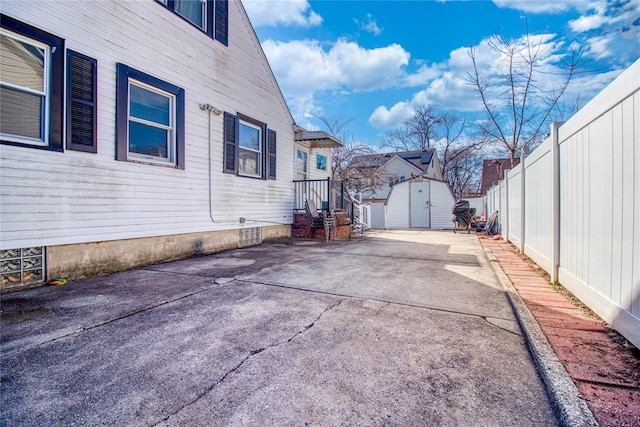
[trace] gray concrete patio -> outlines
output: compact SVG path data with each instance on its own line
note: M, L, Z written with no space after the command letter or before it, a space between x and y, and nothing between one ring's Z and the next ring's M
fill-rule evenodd
M475 236L432 231L383 231L350 241L324 242L294 239L213 255L150 266L143 269L2 295L0 346L2 352L0 425L395 425L557 425L557 419L528 352L511 307Z

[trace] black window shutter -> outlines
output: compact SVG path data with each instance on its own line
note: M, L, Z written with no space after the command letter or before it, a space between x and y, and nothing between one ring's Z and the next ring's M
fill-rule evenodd
M277 140L276 135L276 131L269 129L268 132L268 179L276 179L276 142Z
M118 62L116 65L116 160L121 161L128 161L128 85L129 67Z
M76 52L67 50L67 118L66 141L67 149L96 153L97 149L97 60Z
M237 146L236 141L236 129L237 119L235 115L225 112L224 115L224 148L223 173L235 173L236 171Z
M215 0L215 39L228 46L228 0Z

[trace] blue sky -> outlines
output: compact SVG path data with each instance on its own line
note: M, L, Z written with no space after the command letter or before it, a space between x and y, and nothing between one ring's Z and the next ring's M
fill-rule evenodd
M473 87L466 82L465 77L470 68L469 45L477 46L479 69L488 77L495 69L498 59L488 46L488 39L498 31L508 38L518 38L524 35L527 23L530 36L542 37L546 60L552 62L563 58L571 47L582 46L590 63L574 80L565 97L568 103L578 96L582 106L640 56L640 0L605 1L601 0L556 0L426 1L242 0L297 124L310 129L323 128L316 115L333 119L353 119L349 126L350 133L361 142L374 146L379 146L381 136L410 116L412 105L436 103L443 109L473 115L480 111L479 99ZM553 88L553 79L543 83Z

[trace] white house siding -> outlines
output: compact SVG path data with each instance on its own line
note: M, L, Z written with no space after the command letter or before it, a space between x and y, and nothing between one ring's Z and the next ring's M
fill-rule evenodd
M422 180L430 182L430 228L435 229L443 229L452 228L452 208L455 203L455 199L448 185L442 181L427 179ZM417 181L405 181L394 186L386 202L386 228L410 228L410 223L411 201L409 188L412 183Z
M308 179L314 180L319 179L326 179L330 177L331 173L331 149L329 148L316 147L314 148L306 149L309 154L308 161ZM327 170L317 169L316 155L322 155L326 157L327 161Z
M98 153L89 153L67 150L63 153L5 145L0 147L2 249L38 246L50 246L242 228L238 218L245 217L248 225L291 224L293 196L293 120L241 3L229 1L229 45L225 46L153 0L72 2L64 1L3 1L2 13L62 38L68 48L97 59L98 127ZM115 88L117 63L121 63L185 89L185 121L186 161L184 170L115 160ZM223 173L223 118L201 111L199 105L204 102L234 114L240 112L264 123L277 132L277 180L266 180L245 178ZM212 189L212 210L209 209L209 181Z
M434 155L433 155L431 163L427 172L425 175L426 177L441 180L443 179L442 174L441 168L439 164L438 155L437 157L437 152L434 151Z
M384 170L387 175L395 177L393 179L400 180L402 176L407 180L413 177L422 174L422 170L408 162L396 156L384 166ZM387 182L373 191L372 194L367 193L363 196L366 198L385 199L388 197L391 188Z

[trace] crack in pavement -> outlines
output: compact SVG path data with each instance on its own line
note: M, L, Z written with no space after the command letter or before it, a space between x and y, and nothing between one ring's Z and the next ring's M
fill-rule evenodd
M3 352L3 355L12 355L23 351L32 349L53 342L76 335L80 333L101 327L112 323L121 320L131 317L180 300L217 288L231 282L230 280L229 282L221 283L214 282L214 286L209 286L203 289L179 296L162 302L138 309L104 321L91 325L77 329L62 335L57 336L29 346L19 348L15 350L7 352Z
M479 261L470 261L446 259L433 257L431 258L420 257L402 256L391 255L365 254L360 254L356 253L339 251L331 250L331 255L336 254L354 257L381 258L386 259L402 259L419 261L434 262L439 262L447 264L458 265L465 265L482 267L484 265Z
M227 372L216 382L205 390L193 400L184 404L178 409L153 425L155 426L168 420L186 408L194 404L208 394L217 387L221 385L228 377L239 369L250 359L254 356L259 354L267 350L272 349L291 342L301 335L305 333L315 326L318 321L328 312L338 307L344 300L342 299L336 303L328 306L318 315L314 321L307 325L303 326L301 330L297 331L294 335L283 341L277 342L258 349L252 350L234 367Z
M394 305L428 310L472 317L481 319L493 327L515 335L521 335L490 321L489 319L495 319L516 324L517 326L517 321L513 319L502 318L448 309L437 307L400 302L387 300L379 298L357 296L348 294L318 290L303 288L291 285L264 282L250 281L239 279L235 281L240 282L260 285L288 289L337 297L354 299L375 301L389 305Z

